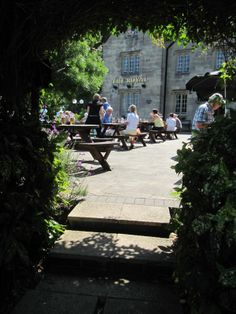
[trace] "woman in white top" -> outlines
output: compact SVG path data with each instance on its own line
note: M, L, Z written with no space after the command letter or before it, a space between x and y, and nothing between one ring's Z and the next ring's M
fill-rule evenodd
M128 109L129 111L128 115L127 113L127 118L125 122L126 126L126 128L123 132L123 134L134 135L138 134L139 130L138 128L139 120L139 115L138 117L136 106L132 104L133 105L130 105ZM130 148L132 149L134 146L134 142L135 138L134 137L130 137L130 141L131 145Z

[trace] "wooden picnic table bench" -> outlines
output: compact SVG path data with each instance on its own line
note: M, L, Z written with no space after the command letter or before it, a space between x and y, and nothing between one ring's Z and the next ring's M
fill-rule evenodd
M176 132L177 131L173 131L159 130L151 129L149 132L149 137L151 142L155 143L156 142L156 138L159 137L164 141L167 139L172 139L173 137L173 135L176 139L178 138Z
M113 138L111 137L91 137L92 141L95 142L102 142L113 141Z
M78 142L75 147L75 149L80 150L86 151L90 152L90 153L95 160L97 160L105 171L111 171L110 165L108 164L107 159L111 151L114 147L116 145L118 145L118 143L114 141L106 141L102 142L94 142L90 143L82 142Z
M92 138L90 135L90 131L93 129L99 128L99 125L89 124L75 124L73 125L59 125L60 129L68 131L70 134L71 140L69 143L69 147L78 150L82 150L90 152L90 153L95 160L98 160L104 170L111 170L110 166L107 161L108 156L115 145L118 145L118 143L114 141L110 138L111 139L103 138ZM79 133L80 137L76 138L75 134Z
M163 140L163 143L166 139L165 130L156 130L151 129L149 132L149 138L151 142L156 143L156 138L159 137Z
M113 129L114 131L113 135L120 135L120 130L125 129L126 125L124 123L118 122L113 122L109 123L103 123L102 126L103 126L101 134L103 136L105 136L106 130L109 128Z
M128 150L129 148L127 144L127 139L128 141L129 137L133 137L135 138L143 144L143 146L146 146L146 142L144 140L145 136L146 138L147 132L141 132L143 133L132 135L128 134L120 135L114 135L113 138L117 138L121 143L122 144L122 148L125 148L123 149Z
M66 147L69 148L73 148L71 149L75 148L76 149L77 144L80 143L84 143L84 141L79 137L74 137L73 139L66 143ZM93 142L102 142L113 141L113 138L104 137L100 138L96 137L90 137L92 143Z
M177 140L178 139L177 134L177 132L175 131L165 131L166 137L168 139L173 139L174 136Z
M73 140L76 134L79 133L80 137L81 137L82 141L87 142L92 142L90 135L91 130L94 129L98 129L99 127L99 125L93 124L72 124L70 125L62 124L57 127L60 130L68 131L70 135L71 140Z

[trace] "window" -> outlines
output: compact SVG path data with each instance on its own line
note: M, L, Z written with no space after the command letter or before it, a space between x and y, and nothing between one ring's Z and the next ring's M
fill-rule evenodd
M140 58L138 54L127 54L122 57L122 74L125 75L130 75L139 74L140 70Z
M217 69L219 69L224 61L225 61L225 57L223 52L222 51L218 51L216 52L215 67Z
M189 73L190 56L187 54L182 54L177 57L177 63L176 72L179 73Z
M175 98L175 113L182 114L186 114L187 110L187 94L183 93L176 93Z
M138 108L140 104L140 92L136 91L129 91L131 92L127 92L122 95L121 114L120 112L121 116L124 115L126 116L128 111L128 107L132 104L136 105Z
M125 34L125 38L138 38L138 31L136 28L135 30L129 29Z

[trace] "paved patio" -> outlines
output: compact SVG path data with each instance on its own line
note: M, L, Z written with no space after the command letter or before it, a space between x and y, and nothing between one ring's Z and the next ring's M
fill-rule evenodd
M29 290L15 308L12 314L65 314L153 314L183 314L177 291L172 282L162 278L162 274L153 273L146 278L144 265L150 265L153 260L155 266L161 256L165 264L169 255L165 248L170 248L171 239L140 235L108 232L105 237L114 237L115 241L111 240L113 251L108 251L113 260L117 257L121 262L120 267L126 263L132 269L137 264L139 270L138 275L117 272L117 276L108 276L104 270L98 276L99 270L85 272L81 271L77 274L67 275L62 271L54 273L45 273L44 278L35 289ZM168 224L169 215L166 209L170 206L178 206L179 201L173 194L174 188L182 183L180 178L171 167L175 164L177 149L181 148L184 142L188 141L189 135L181 134L178 139L154 144L147 144L147 148L138 143L132 151L115 150L108 156L112 171L100 172L100 165L92 159L89 153L75 152L74 157L82 161L83 166L93 174L84 178L82 183L88 187L88 193L85 203L78 207L70 217L75 220L80 219L98 222L104 220L108 224L112 219L130 227L134 224L139 224L144 229L151 225L160 226ZM83 266L80 257L85 264L93 259L103 257L99 252L104 251L104 235L98 232L69 230L62 239L55 247L54 255L66 254L76 262L76 266L79 270ZM159 256L157 248L163 250ZM102 242L96 242L103 235ZM102 268L106 264L101 263ZM54 265L56 269L57 260ZM81 178L77 181L81 183ZM63 246L68 251L64 251Z

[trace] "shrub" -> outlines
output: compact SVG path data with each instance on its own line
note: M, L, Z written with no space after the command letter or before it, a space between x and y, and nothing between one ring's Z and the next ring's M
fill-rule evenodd
M39 267L43 258L58 236L64 231L64 226L60 223L66 220L60 220L61 216L66 214L74 198L67 199L63 193L68 193L69 183L69 175L65 168L62 156L63 152L63 137L50 134L42 130L38 122L23 125L9 122L1 123L0 130L1 134L0 141L0 202L1 206L0 219L0 258L1 298L0 313L7 313L24 289L29 287L36 282Z
M185 143L177 153L177 162L175 169L177 173L182 173L182 187L178 190L181 198L181 206L177 216L178 228L177 226L178 239L176 246L177 266L175 274L175 278L185 293L191 313L230 313L236 311L235 293L236 283L236 166L236 120L222 117L198 137L191 140L189 144Z

